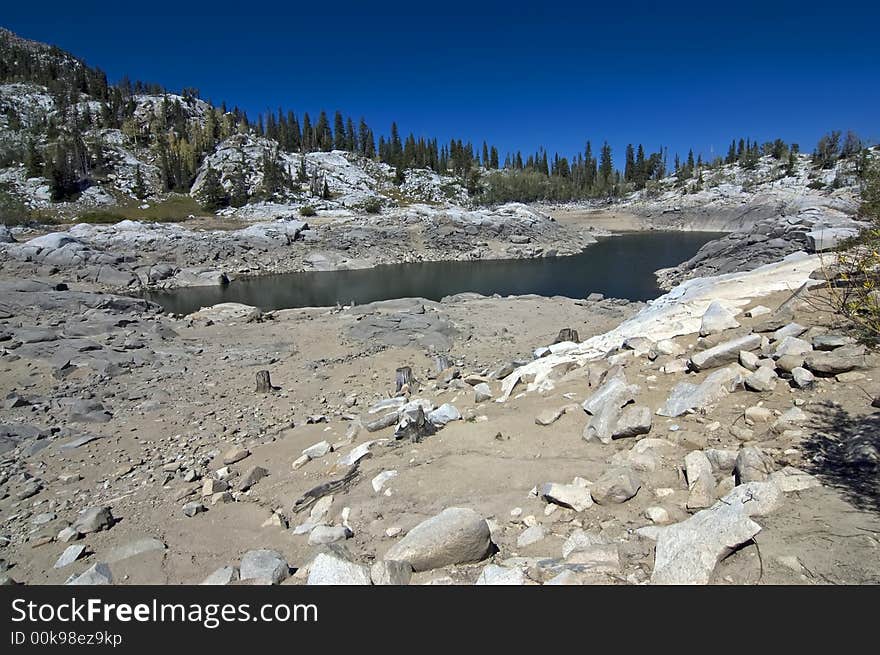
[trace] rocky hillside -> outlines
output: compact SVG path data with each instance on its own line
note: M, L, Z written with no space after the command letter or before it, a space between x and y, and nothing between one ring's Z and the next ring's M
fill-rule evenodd
M196 204L211 206L211 194L222 194L233 207L271 202L284 204L290 211L306 205L327 209L352 208L376 212L385 207L418 202L466 205L469 197L458 177L439 175L427 169L410 169L401 181L393 167L351 152L339 150L298 153L285 152L276 140L260 136L240 112L211 105L190 92L170 93L144 85L134 87L108 86L104 74L57 48L19 38L7 30L0 30L0 51L9 62L0 72L0 191L45 214L71 216L89 209L158 204L168 200L170 191L191 195ZM221 188L211 188L213 169Z

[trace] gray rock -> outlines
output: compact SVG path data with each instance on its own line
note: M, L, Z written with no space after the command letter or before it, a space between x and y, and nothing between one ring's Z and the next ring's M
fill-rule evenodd
M845 240L854 237L859 233L855 228L831 227L824 227L806 233L807 245L810 252L820 252L832 249L836 247Z
M193 517L208 510L203 504L199 502L194 501L187 503L183 506L183 513L188 517Z
M650 532L638 531L647 536L653 535L656 539L655 562L651 580L653 584L707 584L718 562L760 532L761 527L750 518L768 514L780 505L782 493L774 483L753 482L736 488L713 506L697 513L683 522L668 526L651 526Z
M525 529L517 538L517 548L524 548L543 540L546 535L544 527L539 524Z
M564 413L564 409L547 409L541 411L535 419L535 424L542 426L549 426L559 419Z
M661 416L676 417L686 413L690 410L703 409L719 401L742 384L742 376L736 371L730 368L724 368L712 373L698 386L687 382L681 382L674 387L665 405L658 412Z
M222 460L224 465L229 465L234 464L244 459L250 455L250 451L248 449L238 446L232 446L224 455Z
M761 346L761 337L756 334L750 334L724 342L706 350L693 354L689 360L689 364L696 372L725 365L737 361L741 351L751 351Z
M806 327L795 322L792 322L775 331L772 338L777 341L783 340L787 337L800 337L807 329Z
M102 562L98 562L78 576L70 578L65 584L70 585L84 585L88 586L103 585L109 585L113 583L113 577L108 565Z
M759 362L759 357L754 353L747 351L740 351L738 356L739 360L739 364L748 370L753 371L757 370Z
M319 553L310 564L307 585L371 585L371 571L366 567L349 561L331 553Z
M79 532L75 529L69 526L60 531L56 537L59 542L66 543L77 540L81 536Z
M856 343L852 338L844 335L832 334L825 334L823 335L818 335L812 338L812 344L814 349L818 351L831 351L838 348Z
M226 566L218 569L206 578L200 585L207 585L212 586L223 585L227 585L239 579L239 572L237 567L230 566Z
M600 505L623 503L635 496L641 487L641 482L637 475L629 469L620 468L607 471L597 480L590 490L593 500Z
M325 440L315 444L303 450L302 453L312 459L318 459L333 451L331 444Z
M805 389L812 387L815 381L814 375L806 369L801 367L795 367L791 372L794 383L798 388Z
M793 336L785 336L776 348L773 356L778 359L787 356L803 356L813 350L811 343Z
M449 565L480 561L488 554L491 544L489 527L485 520L470 508L447 508L437 515L417 525L400 541L389 549L384 556L384 560L405 561L410 563L415 571L424 571Z
M81 534L87 534L108 529L113 525L114 520L109 507L91 507L85 509L80 512L71 527Z
M267 549L250 550L242 556L239 569L241 580L257 580L267 582L271 584L278 584L289 576L289 567L287 562L281 554L275 551Z
M389 561L379 561L373 564L370 570L370 577L373 585L392 585L401 586L409 584L413 573L412 566L407 562Z
M768 392L775 389L778 379L776 372L768 366L762 366L752 373L745 377L744 383L747 388L753 391L760 392Z
M735 465L734 472L737 484L745 484L751 482L758 482L766 480L773 471L773 464L772 459L756 447L751 446L747 446L740 449L738 453Z
M67 547L53 566L54 569L62 568L76 561L84 552L86 548L85 545L76 544Z
M624 374L620 372L606 380L598 390L583 402L583 408L591 417L583 432L583 438L588 441L597 440L606 444L611 442L620 419L623 407L634 400L640 389L638 385L628 385Z
M525 576L521 569L512 567L506 567L493 564L488 564L481 572L475 584L481 586L485 585L498 586L520 586L525 584L526 580Z
M696 450L689 453L685 458L685 464L689 493L687 504L687 509L701 509L711 506L715 501L716 483L711 462L703 451Z
M623 409L612 434L613 439L633 437L650 433L652 426L652 413L649 407L636 405L629 405Z
M568 554L566 561L571 564L577 565L579 571L595 573L619 573L621 569L619 547L615 544L594 544L575 549Z
M427 418L429 422L438 427L444 426L448 423L454 421L461 420L461 415L458 409L453 405L449 403L445 403L436 409L428 413Z
M703 315L701 321L700 336L706 336L722 332L727 329L736 328L740 325L736 320L734 313L729 310L717 301L713 301L709 306Z
M540 493L541 497L546 501L581 512L584 511L593 505L593 499L588 488L570 484L546 483L541 486Z
M831 351L815 351L808 354L805 358L805 367L814 373L829 375L835 375L866 366L865 346L859 345L841 347Z
M490 388L488 384L482 382L474 386L475 402L478 403L484 402L490 400L493 396Z
M265 468L258 466L254 466L243 476L238 486L239 490L246 491L252 487L265 477L269 475L269 473Z
M333 543L345 541L353 535L352 531L348 528L344 526L332 526L318 525L311 531L308 541L309 545L316 545Z
M120 561L152 552L164 552L166 546L161 540L154 538L142 538L114 548L105 554L102 559L106 562L111 564Z

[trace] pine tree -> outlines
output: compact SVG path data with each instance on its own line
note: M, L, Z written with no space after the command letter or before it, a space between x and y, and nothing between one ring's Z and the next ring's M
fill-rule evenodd
M628 144L625 151L625 158L624 179L627 183L633 181L635 176L635 170L634 150L632 144Z
M208 164L204 179L200 193L201 205L203 209L210 212L214 212L223 207L228 206L229 202L229 198L221 183L219 173L209 164Z
M42 175L44 164L38 150L34 139L30 138L27 142L27 149L25 155L25 160L26 174L28 178L40 177Z
M608 190L611 188L613 172L613 165L611 148L607 142L604 142L601 151L599 169L599 174L603 185L603 189Z
M147 192L143 178L140 165L137 165L135 169L134 181L132 187L132 194L138 199L143 199L147 196Z
M337 150L345 150L347 145L347 135L343 117L340 111L336 110L334 118L334 138L333 147Z

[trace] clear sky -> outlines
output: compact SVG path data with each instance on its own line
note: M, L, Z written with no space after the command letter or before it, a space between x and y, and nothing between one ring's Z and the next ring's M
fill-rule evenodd
M205 98L243 107L251 115L280 106L315 115L322 109L365 117L376 134L387 134L394 119L403 133L495 143L501 151L533 151L540 145L563 156L582 151L586 138L613 145L615 165L621 165L625 143L644 143L649 151L665 145L673 152L725 153L731 137L784 138L810 151L824 131L852 129L876 144L880 139L880 2L789 0L676 1L532 2L384 2L312 1L307 3L164 1L133 3L43 0L39 3L5 2L0 23L25 37L55 44L106 70L112 82L123 76L157 82L169 88L197 87Z

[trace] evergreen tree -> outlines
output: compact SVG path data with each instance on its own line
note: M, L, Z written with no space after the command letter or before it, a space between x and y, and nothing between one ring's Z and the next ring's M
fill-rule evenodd
M339 150L346 150L348 140L343 117L340 111L336 110L334 118L334 149Z
M214 212L221 208L229 205L229 198L221 183L220 177L217 171L209 163L200 193L201 207L210 212Z
M44 163L40 154L37 149L35 139L29 138L26 145L25 161L26 173L28 178L40 177L43 172Z
M134 181L132 187L132 194L138 199L143 199L147 196L147 192L143 178L140 165L137 165L135 169Z
M611 149L607 142L604 142L601 151L599 169L599 173L604 189L608 191L611 187L613 180L613 165Z

